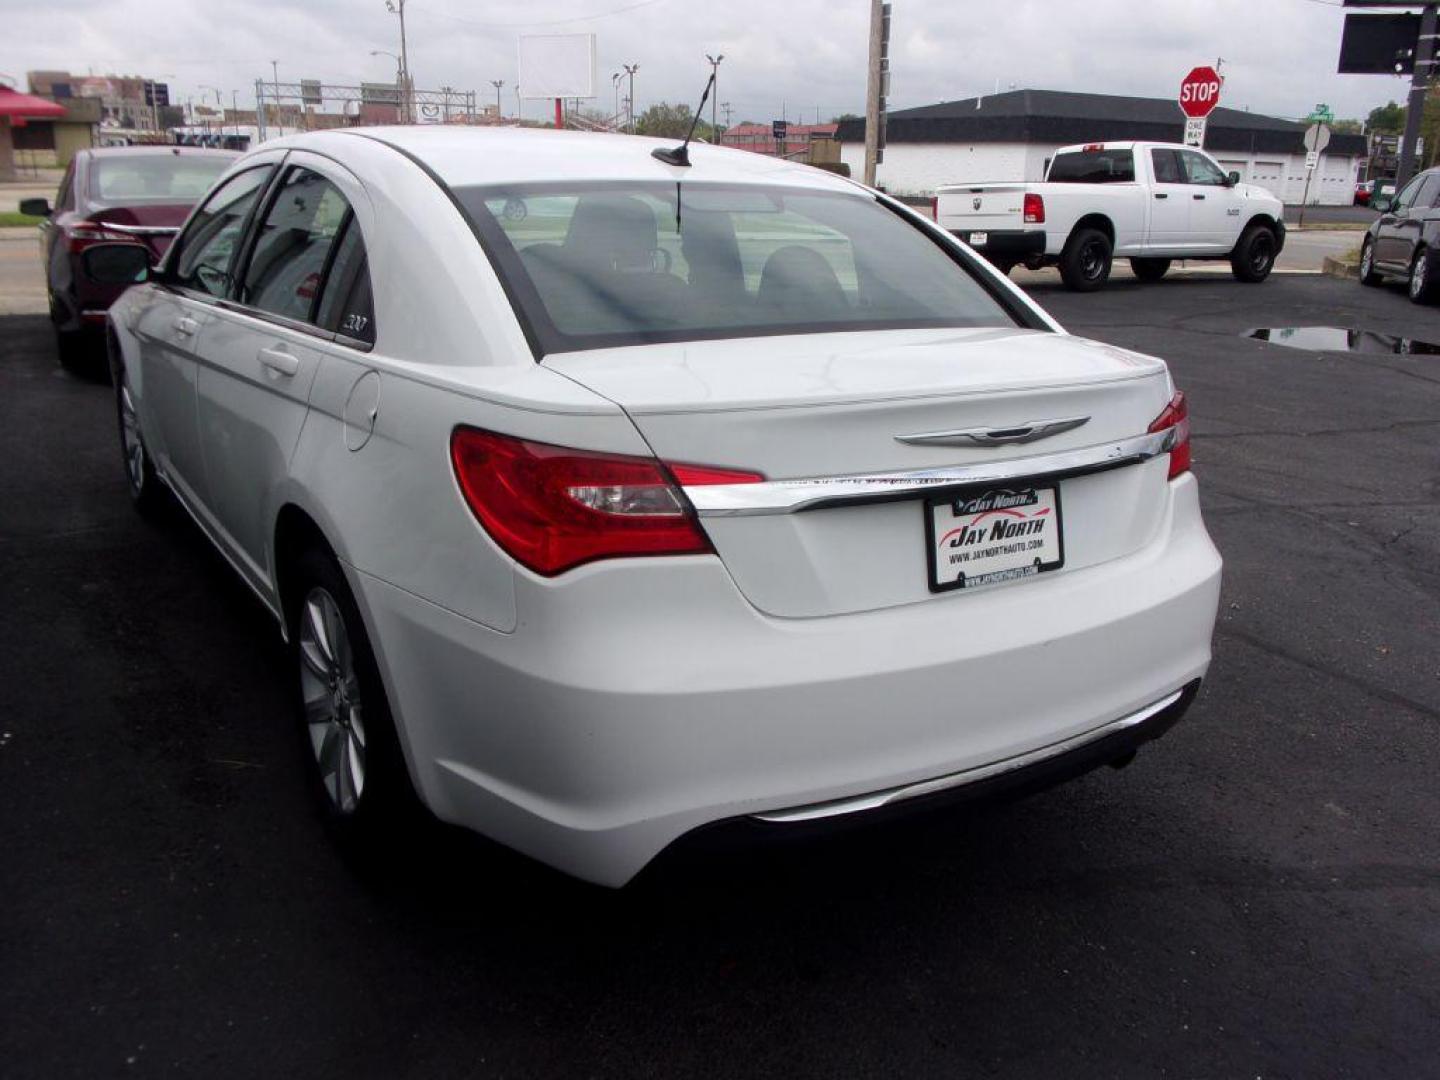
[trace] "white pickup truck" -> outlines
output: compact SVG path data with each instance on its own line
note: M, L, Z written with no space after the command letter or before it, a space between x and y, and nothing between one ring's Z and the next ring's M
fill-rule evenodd
M1063 147L1053 155L1045 182L955 184L939 187L933 206L936 221L1006 272L1020 262L1032 268L1057 264L1067 287L1082 292L1100 288L1108 279L1114 256L1128 257L1136 277L1147 282L1160 279L1174 259L1229 260L1235 277L1248 283L1265 280L1286 240L1282 202L1263 188L1240 183L1238 173L1226 174L1208 154L1185 145L1142 142L1108 142Z

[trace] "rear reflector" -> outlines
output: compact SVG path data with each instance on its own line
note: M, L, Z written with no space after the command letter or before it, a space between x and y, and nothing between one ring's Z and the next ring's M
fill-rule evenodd
M1190 425L1188 415L1188 403L1184 391L1177 391L1164 410L1148 428L1149 432L1160 432L1172 428L1176 429L1176 435L1169 452L1169 467L1168 476L1170 480L1190 470L1191 461Z
M1045 209L1042 196L1036 193L1026 193L1023 197L1023 219L1025 223L1045 223Z
M760 482L764 477L754 473L684 465L669 467L654 458L597 453L528 441L468 427L456 427L451 438L452 465L465 501L490 536L512 557L535 572L550 576L594 560L617 557L708 553L713 550L680 486Z

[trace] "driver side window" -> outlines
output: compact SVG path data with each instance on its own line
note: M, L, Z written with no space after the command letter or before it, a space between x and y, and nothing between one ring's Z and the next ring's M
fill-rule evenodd
M1206 156L1192 151L1183 150L1178 152L1185 171L1188 183L1193 185L1222 186L1226 183L1226 174Z
M1409 182L1396 198L1395 207L1407 209L1414 204L1419 190L1425 179L1423 176L1417 176Z
M272 171L271 166L261 166L238 174L218 188L197 212L178 241L178 256L172 263L171 283L215 297L224 297L230 290L232 269L237 246L249 214Z

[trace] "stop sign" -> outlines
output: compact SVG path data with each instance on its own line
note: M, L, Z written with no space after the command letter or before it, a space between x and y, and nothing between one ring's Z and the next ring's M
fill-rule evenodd
M1198 119L1206 117L1217 106L1222 83L1218 74L1211 66L1200 66L1195 68L1182 80L1179 96L1179 106L1187 117Z

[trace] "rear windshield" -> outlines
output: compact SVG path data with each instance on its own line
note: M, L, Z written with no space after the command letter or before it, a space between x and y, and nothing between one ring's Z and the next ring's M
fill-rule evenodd
M1101 149L1058 154L1053 160L1047 179L1051 182L1099 183L1120 182L1133 182L1135 178L1133 152L1128 149Z
M107 202L194 203L208 191L217 177L232 164L233 159L222 156L170 154L143 154L145 155L95 157L90 166L90 185L92 197Z
M895 328L1015 326L1020 319L920 229L867 196L736 185L619 184L457 189L456 195L472 217L541 353L548 353L656 342Z

